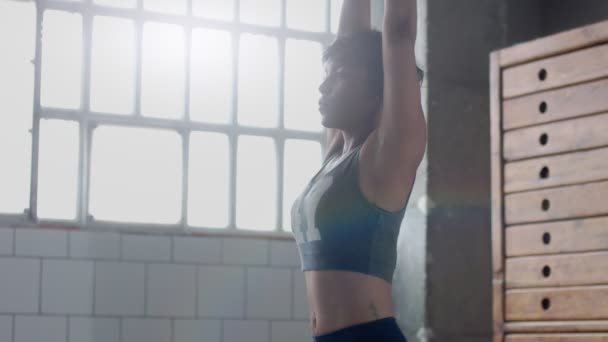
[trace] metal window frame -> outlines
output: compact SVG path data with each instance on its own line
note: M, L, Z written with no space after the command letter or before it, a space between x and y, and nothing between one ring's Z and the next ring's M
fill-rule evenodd
M68 2L60 0L36 0L36 33L34 65L34 84L30 194L29 206L22 215L0 214L0 224L36 227L55 227L90 230L198 235L229 235L271 238L291 238L291 232L283 231L283 195L284 145L287 138L321 142L323 154L327 148L325 129L319 133L285 129L284 122L285 48L287 39L298 39L318 42L325 48L335 37L331 27L331 0L325 0L326 15L324 32L308 32L287 28L287 0L280 0L281 19L278 28L240 23L240 0L234 0L234 11L232 21L223 21L194 17L192 11L192 0L187 0L187 11L185 15L164 14L144 11L143 0L136 0L136 7L128 9L105 7L95 4L93 0L81 0L77 2ZM99 125L175 130L182 136L182 208L180 222L175 225L102 221L97 220L88 213L91 143L94 128ZM135 27L135 68L134 111L130 116L90 111L90 86L92 25L95 14L133 20ZM184 29L185 58L184 117L180 119L164 119L141 116L141 74L143 25L146 21L179 25ZM37 215L40 119L56 119L77 122L79 126L79 134L77 211L75 220L39 219ZM83 29L80 109L74 110L42 107L40 103L41 73L42 21L45 10L58 10L82 14ZM217 29L230 32L232 40L232 89L231 122L224 124L214 124L189 121L191 34L194 28ZM223 229L187 225L188 209L188 176L189 138L191 132L216 132L226 134L229 139L229 225ZM260 34L277 38L279 58L278 126L273 128L239 126L237 122L238 96L238 78L239 36L244 33ZM238 138L241 134L273 138L277 160L277 180L275 229L271 232L236 228L236 179Z

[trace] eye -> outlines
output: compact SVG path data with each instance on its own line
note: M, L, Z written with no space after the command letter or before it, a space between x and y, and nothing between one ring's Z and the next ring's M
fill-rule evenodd
M335 74L336 77L338 78L345 79L343 78L348 78L349 74L348 72L342 71L337 71Z
M343 76L338 72L333 72L331 73L326 73L325 76L325 80L333 80L337 78L341 78Z

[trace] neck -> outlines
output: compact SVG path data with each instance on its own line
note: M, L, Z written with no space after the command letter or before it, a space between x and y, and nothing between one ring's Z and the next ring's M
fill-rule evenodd
M367 138L373 131L377 126L378 123L377 120L381 115L373 115L371 120L359 125L358 127L354 127L347 129L341 131L344 140L342 151L343 154L348 152L364 143Z

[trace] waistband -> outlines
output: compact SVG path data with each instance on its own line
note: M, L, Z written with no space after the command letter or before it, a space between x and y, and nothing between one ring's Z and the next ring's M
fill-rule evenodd
M333 342L378 341L371 338L383 338L381 341L408 342L397 324L396 319L394 316L384 318L345 327L335 331L313 337L315 342Z

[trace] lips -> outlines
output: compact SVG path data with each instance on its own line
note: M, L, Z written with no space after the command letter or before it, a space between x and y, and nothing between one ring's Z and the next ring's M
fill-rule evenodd
M319 111L322 114L328 110L328 104L325 102L319 102L319 107L318 105Z

